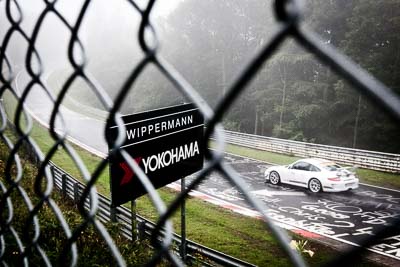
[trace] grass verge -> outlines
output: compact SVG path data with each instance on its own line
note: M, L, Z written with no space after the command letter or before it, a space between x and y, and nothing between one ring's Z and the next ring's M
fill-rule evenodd
M30 246L35 235L32 219L26 204L21 196L21 190L13 189L8 197L12 200L12 206L5 205L0 213L2 222L8 221L8 215L12 216L11 226L13 230L2 229L2 236L4 240L2 263L8 266L24 266L23 260L21 256L18 241L25 245L25 250L29 255L27 260L31 266L44 266L45 263L38 248L45 252L50 262L55 266L66 266L71 264L71 250L65 232L57 218L53 208L55 204L59 207L70 229L75 232L79 227L79 235L76 241L78 256L78 266L115 266L116 262L101 234L91 225L80 229L80 227L84 222L82 217L78 213L76 207L71 200L62 197L54 190L51 196L52 202L42 202L33 190L35 179L38 173L38 169L26 159L22 157L23 178L19 184L31 201L34 206L38 207L36 213L40 230L40 235L36 246ZM107 223L106 228L119 248L128 266L143 266L151 257L153 252L146 241L140 242L131 242L120 235L119 230L119 225L115 223ZM5 163L8 157L8 149L3 142L0 142L0 179L5 185ZM67 252L65 258L60 257L65 248ZM160 266L168 266L168 263L163 261ZM17 241L15 237L16 232L21 239ZM15 168L10 172L15 175ZM2 192L0 197L4 197Z

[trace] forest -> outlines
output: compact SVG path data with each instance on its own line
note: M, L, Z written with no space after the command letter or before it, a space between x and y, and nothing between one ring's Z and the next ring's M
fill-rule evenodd
M396 153L400 153L400 127L389 116L367 99L365 95L336 74L334 70L323 64L293 39L289 37L281 48L267 61L251 83L235 102L223 122L226 129L248 133L308 142ZM222 98L246 65L269 40L278 27L271 1L239 0L183 0L168 16L156 18L156 28L160 41L160 55L168 60L203 97L213 107ZM325 44L334 46L393 90L400 93L400 0L336 0L324 1L310 0L305 2L302 23L320 36ZM134 85L122 111L128 113L180 103L186 101L156 67L149 65ZM92 70L110 93L115 95L122 82L133 68L133 62L144 56L139 53L129 56L124 52L133 50L122 45L111 56L104 55L100 64L92 66Z

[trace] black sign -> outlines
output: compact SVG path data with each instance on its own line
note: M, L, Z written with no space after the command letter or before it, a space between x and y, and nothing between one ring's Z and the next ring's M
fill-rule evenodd
M204 120L198 109L192 104L186 104L135 114L123 116L123 120L126 128L126 139L124 143L121 147L130 155L149 178L155 188L159 188L193 173L199 170L203 167L204 148L203 134ZM147 193L138 177L132 171L124 159L119 155L110 159L110 172L112 205L115 206L137 198ZM107 129L107 136L112 140L117 136L118 130L118 126L114 125Z

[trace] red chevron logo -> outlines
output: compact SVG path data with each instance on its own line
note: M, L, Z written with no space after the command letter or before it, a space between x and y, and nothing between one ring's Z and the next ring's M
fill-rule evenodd
M130 182L134 176L135 175L133 171L126 162L123 162L119 164L122 169L123 169L124 173L124 175L120 183L120 185L122 185L126 184ZM142 158L140 157L134 159L137 164L139 165Z

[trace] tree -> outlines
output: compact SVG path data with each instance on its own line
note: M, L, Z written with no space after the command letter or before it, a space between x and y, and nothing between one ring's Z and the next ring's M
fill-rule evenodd
M400 150L399 128L357 91L329 68L303 49L291 39L287 39L283 47L274 54L242 93L224 119L224 124L228 129L245 132L311 142L394 152ZM274 30L275 23L270 3L263 1L239 0L185 0L166 18L156 24L160 39L161 47L160 53L190 82L213 107L225 95L227 90L249 61L264 44ZM313 0L308 2L307 11L305 15L306 23L324 39L324 43L333 45L353 59L390 87L399 90L400 38L398 34L400 26L400 0L339 0L321 1ZM135 105L135 109L147 109L164 105L177 104L183 101L182 95L154 66L146 68L135 84L129 97ZM101 78L105 80L108 90L116 92L116 82L125 80L132 66L132 57L124 57L122 51L117 63L108 63Z

